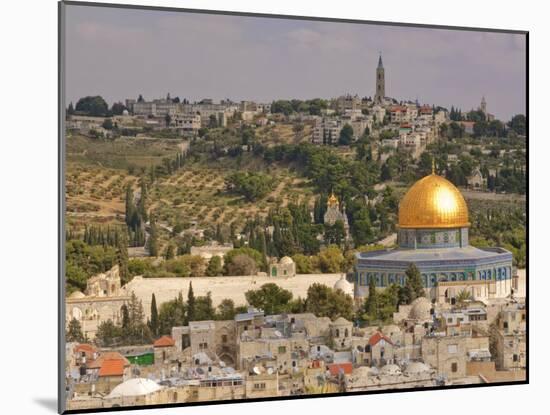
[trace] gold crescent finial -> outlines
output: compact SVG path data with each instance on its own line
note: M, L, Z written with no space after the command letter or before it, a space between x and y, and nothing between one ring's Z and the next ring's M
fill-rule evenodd
M435 159L432 155L432 174L435 174Z

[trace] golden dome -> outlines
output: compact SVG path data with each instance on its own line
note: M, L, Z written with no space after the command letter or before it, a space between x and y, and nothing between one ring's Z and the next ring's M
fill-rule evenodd
M328 199L328 206L337 206L338 204L338 200L336 196L332 193Z
M451 228L466 227L470 225L468 217L468 209L465 201L459 190L450 182L444 178L433 173L416 182L408 191L403 198L399 206L399 228Z

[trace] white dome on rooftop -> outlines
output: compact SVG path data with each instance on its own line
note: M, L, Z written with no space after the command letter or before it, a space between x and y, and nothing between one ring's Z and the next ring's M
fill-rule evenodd
M411 303L411 309L409 314L409 318L417 320L426 320L430 319L431 314L430 313L432 306L431 302L425 297L420 297L416 299Z
M107 396L109 398L114 398L132 396L141 396L150 394L155 392L163 388L155 382L149 379L141 378L134 378L126 381L116 386Z
M280 264L287 265L293 264L294 262L290 257L286 256L285 256L281 258L280 263Z
M353 284L352 284L346 280L344 276L342 276L342 278L337 281L334 285L335 290L339 289L345 293L346 294L353 296L353 289L354 291Z

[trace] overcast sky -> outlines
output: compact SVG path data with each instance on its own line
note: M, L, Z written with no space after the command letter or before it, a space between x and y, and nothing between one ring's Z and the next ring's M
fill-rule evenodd
M194 101L202 98L268 101L276 99L330 98L349 93L373 97L375 86L375 67L381 50L386 73L386 94L399 100L416 99L423 103L447 106L455 105L465 110L476 108L484 94L488 104L488 111L506 121L515 113L525 113L525 35L459 31L358 24L210 15L176 12L134 10L71 5L67 7L66 76L67 100L75 102L84 95L101 95L110 103L143 94L145 99L164 97L167 93Z

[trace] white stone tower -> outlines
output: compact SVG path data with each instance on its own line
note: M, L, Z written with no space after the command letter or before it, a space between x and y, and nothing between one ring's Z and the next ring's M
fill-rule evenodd
M382 103L384 99L385 95L385 71L383 66L381 54L380 53L378 64L376 71L376 87L375 102Z
M487 104L484 96L483 95L480 106L480 110L487 116Z

